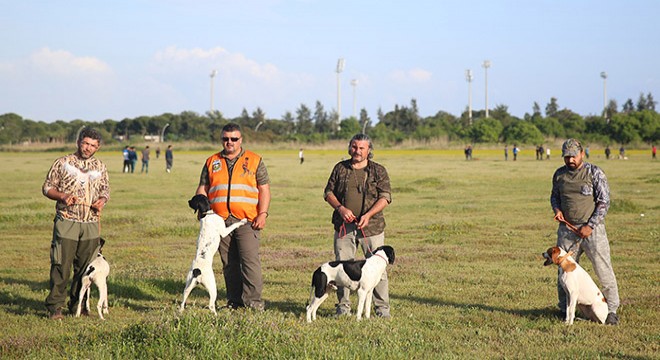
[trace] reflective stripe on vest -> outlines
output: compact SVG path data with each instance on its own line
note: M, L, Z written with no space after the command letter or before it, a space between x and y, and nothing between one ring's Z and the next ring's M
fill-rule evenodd
M256 180L256 172L261 159L259 155L246 150L240 158L236 159L230 180L226 160L218 153L207 159L206 164L209 176L209 186L208 197L214 212L226 219L231 215L239 219L247 218L250 222L257 216L257 205L259 201L259 191Z

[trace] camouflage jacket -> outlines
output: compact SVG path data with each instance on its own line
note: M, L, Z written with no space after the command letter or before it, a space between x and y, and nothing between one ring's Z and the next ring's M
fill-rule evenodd
M390 180L386 169L381 165L372 161L368 161L365 171L367 175L363 197L363 213L367 212L376 202L380 198L386 199L389 203L392 201ZM335 165L329 178L324 193L324 200L330 192L338 199L340 203L344 204L348 182L353 176L353 170L350 159L339 162ZM371 218L367 227L363 230L366 236L371 236L379 234L383 232L385 227L385 220L381 211ZM337 210L334 210L332 217L332 222L336 231L338 232L344 221ZM363 214L354 214L359 217Z
M94 157L84 160L73 153L55 160L48 173L42 189L44 195L52 188L58 191L76 196L78 200L76 204L68 206L62 201L56 201L56 211L59 218L80 222L97 222L100 215L89 206L103 196L109 201L110 191L109 180L106 167L102 162Z

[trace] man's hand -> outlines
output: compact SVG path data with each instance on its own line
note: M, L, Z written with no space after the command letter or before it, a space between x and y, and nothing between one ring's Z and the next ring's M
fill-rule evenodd
M580 238L588 238L591 234L593 230L589 225L584 225L580 227L577 234Z
M554 215L554 220L561 222L564 222L565 220L563 214L564 213L560 210L556 210L555 217Z
M91 203L91 208L100 213L103 209L105 205L106 201L106 199L104 198L99 198L99 199L92 204Z
M260 230L264 228L266 224L266 219L269 213L265 212L260 212L254 219L252 223L252 229L256 230Z
M355 222L357 218L351 210L342 205L340 205L337 209L338 212L344 221L344 222L349 223Z
M77 201L78 200L75 196L68 194L64 194L62 198L62 201L68 206L74 205Z

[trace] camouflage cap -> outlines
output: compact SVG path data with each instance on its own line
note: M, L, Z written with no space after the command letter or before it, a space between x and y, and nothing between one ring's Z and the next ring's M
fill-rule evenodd
M562 157L571 156L578 156L583 150L583 148L580 142L576 139L571 138L565 141L562 146Z

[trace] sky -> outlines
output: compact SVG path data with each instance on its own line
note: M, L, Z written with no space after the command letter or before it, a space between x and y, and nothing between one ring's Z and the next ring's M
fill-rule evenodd
M339 110L343 119L364 108L374 120L380 107L384 112L393 110L395 105L410 106L411 99L416 99L421 117L444 111L459 116L471 102L473 110L484 110L487 96L489 109L505 104L512 115L520 117L531 112L535 101L543 110L554 96L561 108L568 108L584 116L602 112L604 99L615 99L620 106L629 98L636 102L642 92L660 100L660 21L660 0L431 0L427 1L317 0L104 0L0 0L0 114L15 113L26 119L49 122L78 119L97 122L188 111L204 114L212 108L229 118L261 108L268 118L280 119L288 110L294 114L302 103L313 109L319 100L327 111ZM336 73L339 57L344 59L344 71ZM473 81L466 81L466 69L472 70ZM486 71L482 65L486 59L492 64Z

